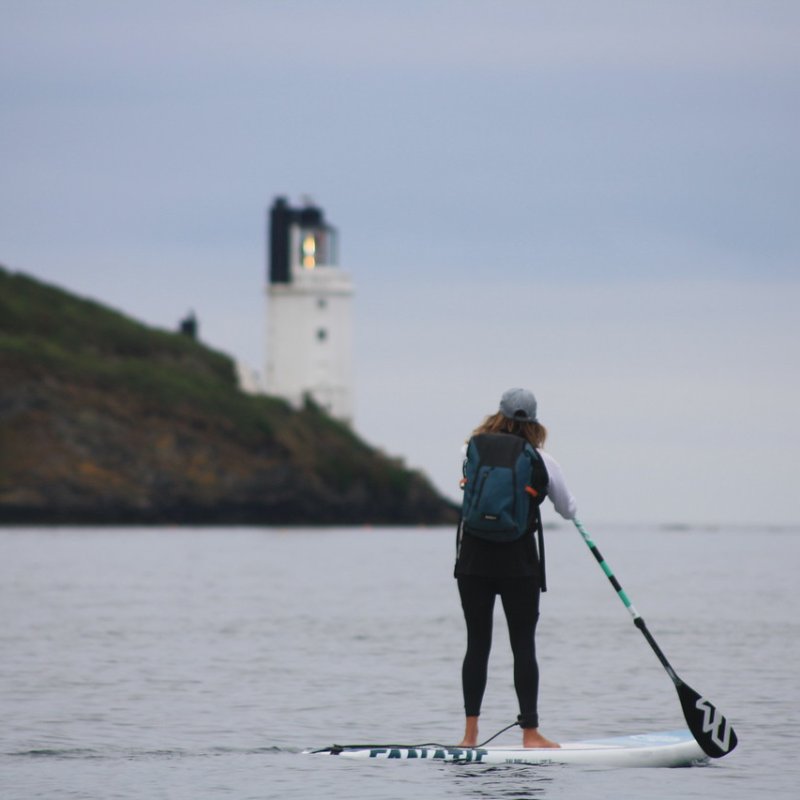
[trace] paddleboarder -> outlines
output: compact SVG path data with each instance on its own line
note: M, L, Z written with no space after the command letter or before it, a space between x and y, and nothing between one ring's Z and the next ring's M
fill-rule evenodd
M548 496L558 514L572 520L576 513L576 503L565 482L560 466L543 448L548 431L537 419L537 401L530 391L514 387L503 394L497 412L488 416L473 433L467 448L464 511L459 529L455 573L467 630L467 648L462 667L462 683L466 720L461 747L474 747L478 742L478 722L487 679L495 598L500 596L506 618L514 660L514 682L520 710L518 721L523 730L523 747L560 747L540 733L538 713L539 674L535 650L535 632L539 614L540 591L546 590L539 504ZM515 480L517 474L528 471L532 474L521 490L528 494L529 510L518 532L494 534L491 527L502 514L476 508L492 486L497 507L502 505L500 476L506 472ZM518 457L512 469L503 466ZM467 506L474 510L470 517Z

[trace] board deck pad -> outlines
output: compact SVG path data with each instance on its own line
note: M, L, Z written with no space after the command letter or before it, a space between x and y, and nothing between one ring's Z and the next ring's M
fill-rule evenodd
M431 745L410 746L406 745L346 745L305 752L312 754L328 754L346 758L411 760L440 762L493 764L578 764L614 767L684 767L705 761L707 757L688 729L673 731L584 740L561 743L561 748L530 748L499 746L466 748Z

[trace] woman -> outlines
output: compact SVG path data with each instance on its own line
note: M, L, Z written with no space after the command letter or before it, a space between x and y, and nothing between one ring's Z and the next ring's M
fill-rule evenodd
M455 573L467 628L467 649L462 668L462 677L466 722L462 747L476 746L478 741L478 718L486 684L488 662L491 645L493 611L496 595L500 596L507 621L514 660L514 681L520 709L518 721L523 730L523 747L560 747L540 734L537 707L539 678L534 639L539 613L539 596L544 587L543 552L540 564L534 531L541 528L537 504L532 504L533 510L526 535L507 542L487 541L460 529ZM542 448L548 431L537 421L537 404L534 395L527 390L516 388L503 393L498 412L488 417L473 434L507 434L525 439L540 457L539 468L545 468L540 477L539 503L547 494L560 516L571 520L576 514L576 503L566 486L560 467Z

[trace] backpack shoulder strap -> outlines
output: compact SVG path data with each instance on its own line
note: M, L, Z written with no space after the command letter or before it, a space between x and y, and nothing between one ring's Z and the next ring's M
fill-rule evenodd
M537 537L537 545L540 579L540 586L542 593L547 591L545 559L545 548L542 519L539 507L545 499L549 482L549 477L543 460L538 452L530 444L526 443L526 451L531 459L531 493L535 501L531 504L532 530L535 526Z

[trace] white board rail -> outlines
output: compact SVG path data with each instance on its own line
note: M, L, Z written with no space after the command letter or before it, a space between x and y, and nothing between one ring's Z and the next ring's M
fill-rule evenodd
M565 742L558 748L529 748L498 746L467 748L433 745L410 746L406 745L345 745L305 751L309 754L319 755L326 754L346 758L382 760L407 760L495 765L500 764L575 764L610 767L685 767L704 762L707 757L688 730L674 731Z

